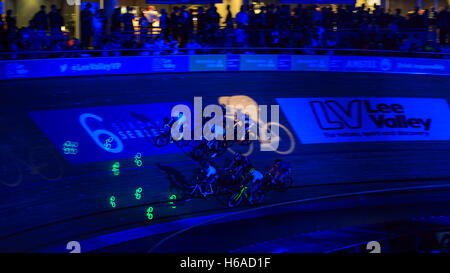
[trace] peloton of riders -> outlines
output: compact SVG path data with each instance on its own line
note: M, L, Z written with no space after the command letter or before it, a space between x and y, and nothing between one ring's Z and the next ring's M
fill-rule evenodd
M283 184L285 178L291 171L289 164L279 159L275 160L271 169L266 174L271 179L264 179L265 175L256 169L249 161L247 157L237 152L233 157L228 167L225 168L225 171L230 173L235 185L244 185L248 187L250 194L248 200L252 205L256 194L261 188L263 182L267 183L263 186L278 185ZM200 163L202 167L201 172L205 182L210 183L216 182L218 177L217 171L209 161Z
M247 157L236 151L229 165L225 170L230 173L234 183L238 183L246 185L249 189L250 195L248 199L252 205L255 198L255 193L257 193L263 182L274 185L282 185L286 176L290 174L291 170L290 164L279 159L275 160L271 169L265 174L271 179L264 179L265 176L251 165ZM201 163L201 168L200 172L204 182L210 184L216 182L219 176L215 167L208 161ZM178 117L164 118L162 128L165 132L170 134L170 143L173 143L171 129L176 122L180 129L180 134L182 134L181 124L185 121L186 117L180 111ZM217 151L219 143L216 139L207 140L204 136L200 142L207 146L208 150ZM213 126L210 131L215 135L217 128ZM202 120L204 124L214 116L209 117ZM214 152L208 157L212 158L215 157L216 153ZM235 119L235 127L238 125L237 121ZM241 118L245 120L245 114ZM219 128L224 132L224 128ZM244 125L249 126L249 124Z

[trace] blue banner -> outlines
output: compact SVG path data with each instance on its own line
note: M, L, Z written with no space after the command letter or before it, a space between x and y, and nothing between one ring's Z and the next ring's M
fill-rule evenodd
M143 156L162 154L178 153L183 152L174 144L170 144L164 147L155 147L153 140L162 132L163 118L171 115L172 107L178 104L183 104L191 107L192 103L180 102L160 103L96 107L67 109L31 112L29 114L35 123L40 127L53 143L64 155L69 162L74 164L126 158L133 158L138 152Z
M276 98L279 105L295 132L301 143L305 144L326 143L351 142L392 141L450 141L450 109L445 99L425 98L395 98L387 97L385 98Z
M227 60L226 55L196 55L198 56L192 55L194 56L190 56L190 71L223 71L227 70Z
M145 56L123 57L78 58L34 60L0 61L0 80L51 77L131 74L178 72L217 71L320 71L361 72L396 73L419 74L450 75L450 60L442 59L377 57L357 56L327 56L305 55L179 55L175 56Z
M278 68L277 55L241 55L240 58L240 70L243 71L274 71L278 70Z

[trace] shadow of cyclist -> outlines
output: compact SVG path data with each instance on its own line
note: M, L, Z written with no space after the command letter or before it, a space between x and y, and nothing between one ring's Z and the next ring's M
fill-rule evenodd
M156 165L158 168L166 173L170 182L170 184L169 188L172 193L181 192L187 187L189 186L189 182L187 179L181 172L174 168L168 166L164 166L157 163Z

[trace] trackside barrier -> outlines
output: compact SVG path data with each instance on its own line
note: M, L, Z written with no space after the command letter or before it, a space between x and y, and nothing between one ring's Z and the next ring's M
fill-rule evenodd
M0 61L0 80L55 77L134 74L181 72L237 71L321 71L354 72L395 73L420 74L450 75L450 59L432 59L389 57L347 56L307 55L244 54L242 55L187 55L165 56L132 56L85 58L66 58L56 59Z

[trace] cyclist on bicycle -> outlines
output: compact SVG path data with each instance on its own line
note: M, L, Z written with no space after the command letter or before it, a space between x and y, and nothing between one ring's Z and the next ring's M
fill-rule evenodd
M230 165L227 169L232 171L235 177L238 177L243 176L245 168L249 165L249 163L248 158L244 156L238 152L236 152Z
M209 163L211 162L203 162L202 165L201 173L204 175L204 181L208 183L210 183L214 182L217 177L217 172L215 168Z
M164 117L163 121L163 125L162 128L164 132L169 134L170 138L170 143L173 143L173 137L172 139L171 129L176 122L180 129L180 135L179 139L183 138L182 137L182 133L181 124L182 124L186 121L186 117L184 116L182 112L180 112L178 116L179 117L171 117L173 118Z
M257 192L263 180L263 174L251 166L246 176L246 181L248 181L247 186L248 186L250 190L250 194L249 201L252 205L255 193Z
M268 173L273 175L272 183L275 184L278 182L283 182L283 179L290 173L291 169L289 163L279 160L281 159L276 159L274 162L273 167L269 171Z

